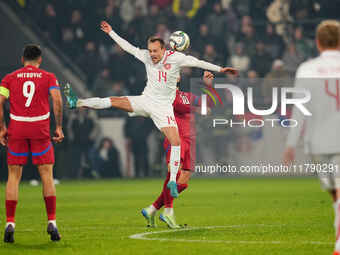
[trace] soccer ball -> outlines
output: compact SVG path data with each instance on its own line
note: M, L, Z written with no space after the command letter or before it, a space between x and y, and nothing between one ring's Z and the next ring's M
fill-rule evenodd
M188 35L185 32L181 31L176 31L171 34L169 42L172 49L175 50L180 51L184 51L189 48L190 44L190 39Z

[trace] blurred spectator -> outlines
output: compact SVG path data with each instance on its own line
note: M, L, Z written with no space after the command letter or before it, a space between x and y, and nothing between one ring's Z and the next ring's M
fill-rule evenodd
M85 176L85 170L88 169L89 159L89 151L93 146L97 137L99 136L100 130L99 125L95 111L81 108L77 111L72 111L69 117L69 121L67 125L68 132L71 152L69 153L72 155L71 160L71 172L72 177L81 178Z
M146 41L146 37L144 27L145 26L144 21L145 17L142 12L142 9L138 7L135 11L135 15L132 21L128 24L127 39L128 41L140 47L145 47Z
M237 12L238 16L245 16L250 15L250 1L252 0L239 0L235 1L232 1L232 5L234 10Z
M250 60L248 56L244 54L243 48L243 44L238 42L235 48L235 52L231 57L229 61L231 66L238 69L241 73L246 72L249 68L250 64Z
M73 58L77 57L80 52L80 49L74 41L74 34L71 28L63 28L62 31L62 39L61 48L64 53L70 57Z
M122 81L115 81L117 82L113 82L110 87L109 86L106 92L106 95L115 96L119 97L122 96L127 96L129 94Z
M272 90L273 88L288 87L287 84L293 84L293 82L291 82L291 75L284 67L284 63L282 60L278 59L273 62L272 69L265 77L262 86L262 92L264 99L265 103L270 103L272 99Z
M156 34L154 34L158 37L162 38L164 40L165 44L168 44L169 42L170 37L171 33L168 28L166 24L162 23L159 23L157 26L156 30Z
M56 11L53 4L48 3L45 8L42 19L41 26L42 30L44 31L45 35L54 41L59 42L60 40L60 33L59 19L57 18Z
M85 37L86 25L83 19L82 13L80 10L76 9L72 11L70 26L74 35L74 41L77 45L79 47L83 47L83 46L85 42Z
M175 15L180 16L185 16L189 18L193 18L196 14L200 6L200 0L173 0L172 9Z
M142 40L146 42L148 38L156 33L156 28L158 24L162 22L162 17L160 13L158 5L151 5L149 15L145 17L145 18L143 22L143 26L144 40Z
M92 149L90 154L92 173L91 173L94 177L115 178L121 178L121 172L119 152L115 146L114 146L113 142L110 138L104 137L100 142L99 146Z
M107 91L113 83L113 81L111 77L110 69L108 68L104 68L99 74L96 78L94 82L93 87L92 89L95 95L99 97L107 97L108 95Z
M198 35L195 37L194 38L192 48L196 51L201 54L203 53L205 48L207 44L216 44L217 39L218 38L213 35L209 33L209 28L206 23L205 25L204 23L200 25L200 27Z
M193 76L192 75L192 68L187 67L183 67L185 68L182 68L181 73L179 86L181 91L191 92L191 85L190 80L191 80Z
M227 26L227 21L228 23L227 17L223 11L220 3L218 2L216 2L213 7L213 11L212 13L208 15L206 22L209 28L209 33L216 37L221 37L226 30Z
M199 26L206 20L206 18L209 14L209 10L207 2L207 0L200 0L200 5L198 10L195 16L192 18L191 23L191 29L194 31L198 31Z
M280 0L273 0L268 7L266 13L269 21L274 24L276 23L275 31L276 29L276 31L279 35L287 37L287 34L288 28L287 24L293 20L289 14L290 2L292 1Z
M149 153L147 140L153 128L153 124L151 119L142 117L134 117L130 118L127 118L124 128L125 132L125 136L128 140L129 151L133 153L134 161L135 176L140 177L144 176L145 177L149 176L150 172L149 166L148 153ZM136 127L138 127L138 132L136 132Z
M128 23L132 21L134 17L135 13L135 8L134 4L135 0L123 0L120 7L120 15L124 23Z
M268 51L273 59L279 58L283 56L282 55L284 51L284 47L285 47L283 39L275 32L272 24L268 23L267 22L266 28L266 32L264 36L264 42L266 46L267 51Z
M292 73L294 75L299 65L304 61L304 57L301 53L296 50L296 47L294 43L292 41L287 48L283 56L283 61L286 67L286 70Z
M254 27L251 25L243 25L241 31L237 36L236 38L236 42L242 42L243 44L247 55L251 56L255 54L256 50L256 42L257 40L255 34Z
M305 59L312 56L312 48L310 42L304 37L302 27L297 27L295 30L294 34L294 38L296 47L296 49L304 58Z
M258 41L256 44L256 53L252 56L251 57L251 66L250 68L256 71L259 76L259 77L263 78L270 70L272 65L272 61L273 61L271 57L265 50L265 46L263 42L262 41Z
M162 8L166 8L166 7L170 6L173 0L152 0L152 4L157 6L162 9Z
M113 29L119 34L121 34L122 31L121 31L123 23L123 21L120 16L119 7L114 4L109 4L105 7L104 11L104 15L103 19L110 23Z
M100 58L98 56L98 52L96 46L96 44L92 41L88 41L85 46L85 52L81 55L80 55L76 61L83 71L87 74L88 82L88 88L90 89L94 80L95 76L100 69L101 66L103 65Z
M259 79L258 73L254 70L249 70L247 73L247 79L243 79L241 83L241 86L244 92L246 92L248 88L252 88L253 90L253 99L254 105L259 106L263 105L262 88L261 83L261 79Z
M119 45L115 44L114 49L114 54L111 55L109 59L108 66L110 69L111 76L114 80L118 80L123 81L128 87L129 85L130 79L134 74L134 64L133 62L137 61L129 54L124 51Z
M207 44L205 48L205 50L203 55L203 59L208 62L213 63L217 65L223 66L223 57L216 52L215 47L211 44Z
M253 26L253 22L251 16L245 15L246 16L242 16L241 22L241 26L243 27L248 26Z

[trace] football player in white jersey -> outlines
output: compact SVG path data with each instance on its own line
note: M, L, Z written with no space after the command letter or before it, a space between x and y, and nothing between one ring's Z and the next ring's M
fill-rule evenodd
M325 163L328 167L324 173L319 173L320 180L323 187L328 190L333 199L335 212L335 217L336 243L334 255L340 255L339 225L340 207L340 174L339 172L340 160L340 87L339 83L340 77L340 22L333 20L326 20L319 24L316 33L316 43L320 56L305 62L300 65L296 74L296 87L307 89L311 94L311 100L305 106L311 112L312 116L304 116L301 111L294 107L292 119L298 120L299 125L295 128L291 128L288 137L286 150L284 154L284 162L289 165L295 160L295 148L303 130L304 136L304 148L306 153L310 155L315 168Z
M67 101L70 108L85 107L96 109L103 109L113 107L129 112L129 116L141 116L150 117L158 128L161 130L168 139L171 145L170 162L170 179L168 186L172 197L178 197L176 178L180 161L180 139L174 114L172 104L176 95L176 86L180 73L181 67L196 67L207 70L226 73L228 72L237 73L236 69L227 67L223 68L219 66L205 62L179 52L166 50L164 42L161 38L151 37L148 41L148 50L143 50L135 47L115 33L107 22L103 21L101 24L101 30L108 34L122 49L134 56L145 64L147 76L147 84L141 96L114 97L98 98L78 99L71 89L69 85L64 90ZM130 67L121 67L125 69Z

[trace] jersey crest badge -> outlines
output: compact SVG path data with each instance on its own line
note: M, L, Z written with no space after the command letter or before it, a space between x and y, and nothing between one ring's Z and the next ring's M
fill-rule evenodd
M170 70L171 68L171 64L167 64L169 63L165 64L164 63L164 67L166 70Z

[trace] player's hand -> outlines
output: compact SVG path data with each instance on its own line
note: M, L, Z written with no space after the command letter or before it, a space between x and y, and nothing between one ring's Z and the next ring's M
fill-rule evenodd
M210 85L211 85L214 78L214 76L211 72L207 71L204 71L203 80L205 84L209 86Z
M102 21L101 24L101 30L108 34L112 31L112 28L110 24L105 21Z
M235 68L229 67L226 67L222 68L220 72L225 73L229 73L234 75L238 75L238 70Z
M1 145L6 146L7 144L7 129L8 128L4 127L0 130L0 143Z
M284 155L283 161L286 166L290 165L294 162L295 158L295 149L293 147L289 147L285 150Z
M61 127L60 128L56 128L54 135L54 137L52 138L54 142L59 143L63 141L64 137L63 131Z

